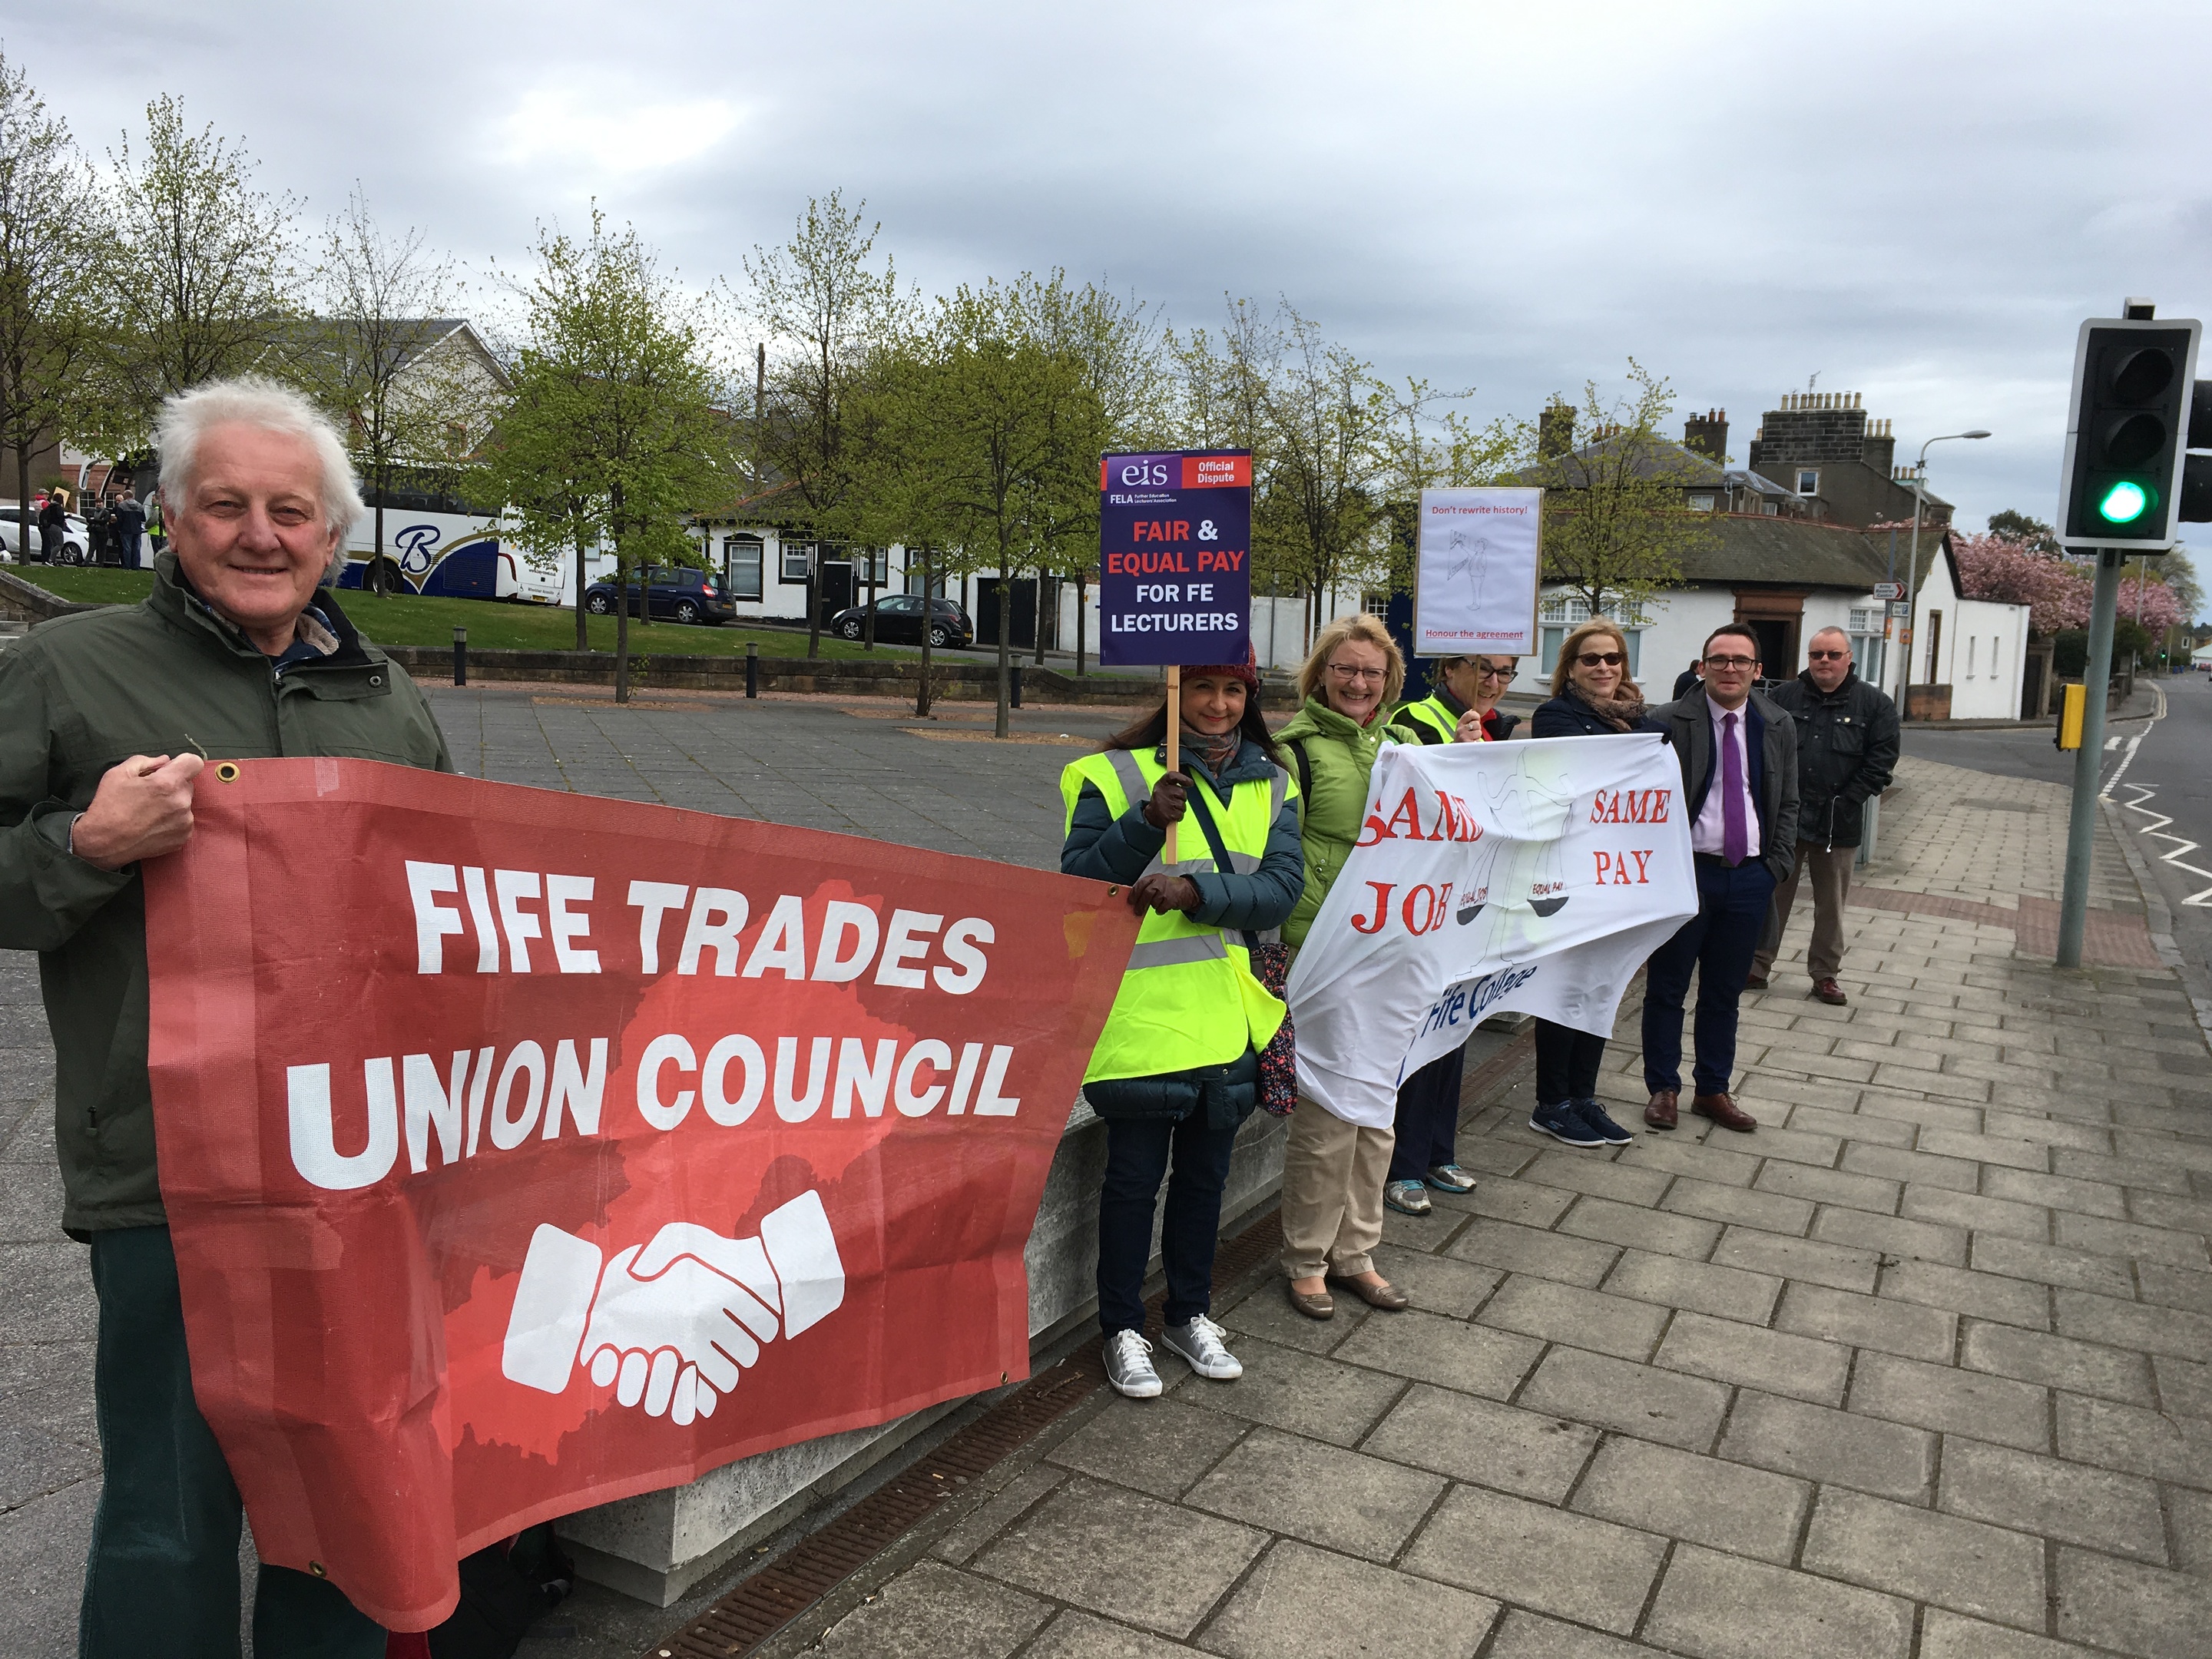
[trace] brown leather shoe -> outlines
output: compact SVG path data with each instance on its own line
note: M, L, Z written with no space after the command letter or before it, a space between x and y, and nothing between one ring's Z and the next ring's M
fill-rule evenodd
M1303 1293L1296 1290L1293 1282L1286 1279L1285 1287L1290 1305L1299 1313L1316 1321L1328 1321L1334 1317L1334 1308L1333 1298L1326 1291L1316 1293Z
M1749 1133L1757 1127L1755 1118L1736 1107L1727 1093L1708 1095L1701 1094L1693 1097L1692 1113L1709 1119L1723 1128L1740 1133Z
M1754 969L1747 977L1745 984L1747 989L1762 991L1770 988L1770 980L1767 975Z
M1675 1129L1678 1122L1678 1091L1664 1090L1653 1092L1644 1113L1644 1121L1649 1127L1663 1130Z
M1402 1311L1409 1305L1410 1298L1405 1292L1386 1281L1370 1283L1358 1279L1331 1274L1328 1281L1345 1288L1371 1307L1384 1311Z
M1809 995L1832 1006L1846 1006L1848 999L1835 978L1827 977L1815 980Z

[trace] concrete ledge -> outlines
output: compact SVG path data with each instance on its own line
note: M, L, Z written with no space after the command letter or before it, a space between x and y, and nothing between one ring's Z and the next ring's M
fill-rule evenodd
M579 1512L557 1525L583 1577L662 1607L818 1498L850 1483L916 1434L967 1402L956 1399L884 1425L806 1441L726 1464L690 1483ZM1026 1250L1032 1360L1091 1318L1096 1311L1097 1203L1105 1162L1106 1127L1079 1097L1055 1154ZM1223 1201L1221 1231L1230 1232L1279 1193L1286 1121L1255 1112L1239 1132ZM1157 1218L1152 1270L1158 1267Z
M0 611L13 612L35 623L72 613L107 608L102 605L67 601L8 569L0 569Z

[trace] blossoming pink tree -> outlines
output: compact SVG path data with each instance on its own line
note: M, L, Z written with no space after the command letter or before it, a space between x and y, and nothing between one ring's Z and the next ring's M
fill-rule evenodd
M1966 598L2029 605L2031 630L2039 637L2088 626L2092 600L2093 568L2060 556L2039 553L2021 542L2001 536L1954 533L1950 539ZM2122 618L2137 620L2154 639L2184 620L2179 603L2167 587L2154 577L2139 582L2132 564L2124 573L2118 612Z

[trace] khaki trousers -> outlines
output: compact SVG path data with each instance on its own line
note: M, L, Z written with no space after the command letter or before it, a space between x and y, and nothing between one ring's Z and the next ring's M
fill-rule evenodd
M1813 980L1835 978L1841 967L1844 950L1843 914L1856 848L1840 848L1826 850L1819 844L1799 841L1791 876L1775 890L1765 933L1754 957L1754 973L1765 978L1779 951L1782 934L1786 928L1802 878L1809 872L1814 903L1814 928L1808 954L1808 970Z
M1372 1268L1370 1252L1382 1237L1383 1217L1382 1193L1395 1138L1395 1127L1363 1127L1342 1121L1303 1095L1297 1100L1287 1131L1280 1214L1285 1244L1280 1261L1289 1278L1304 1279L1328 1273L1354 1277Z

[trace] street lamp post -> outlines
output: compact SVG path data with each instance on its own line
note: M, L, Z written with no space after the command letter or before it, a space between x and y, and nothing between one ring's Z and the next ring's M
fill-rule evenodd
M1982 440L1992 435L1989 430L1978 428L1952 434L1941 434L1924 442L1915 466L1912 486L1916 500L1905 595L1907 605L1907 639L1900 653L1895 696L1901 714L1905 701L1905 688L1909 683L1911 651L1917 640L1913 624L1917 619L1918 585L1920 580L1917 547L1924 498L1924 471L1928 450L1936 442L1956 440Z

